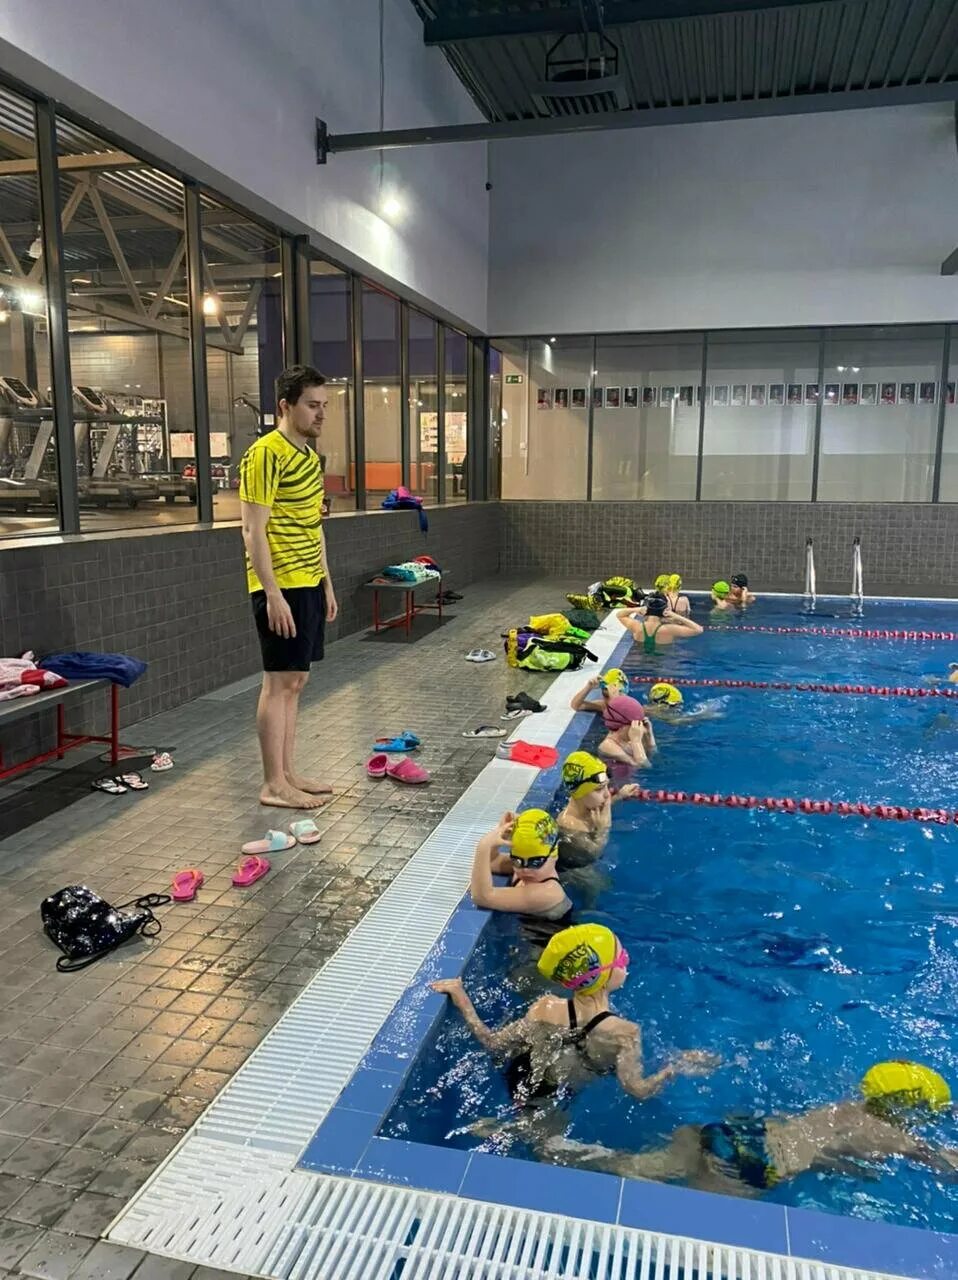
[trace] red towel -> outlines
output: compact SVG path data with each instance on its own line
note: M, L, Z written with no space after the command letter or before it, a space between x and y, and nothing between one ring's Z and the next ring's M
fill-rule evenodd
M540 769L550 768L559 762L559 754L554 747L532 744L519 740L510 744L509 759L513 761L534 766Z

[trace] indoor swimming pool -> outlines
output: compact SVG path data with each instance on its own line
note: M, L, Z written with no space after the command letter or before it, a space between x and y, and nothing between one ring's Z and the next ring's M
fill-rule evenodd
M570 1102L564 1117L568 1138L632 1151L658 1147L679 1125L793 1112L854 1095L861 1076L876 1060L919 1059L958 1084L953 992L958 971L958 902L952 865L958 838L954 824L634 801L616 806L611 840L600 863L570 881L578 919L608 923L631 953L629 980L613 1001L617 1011L641 1024L647 1069L654 1070L678 1049L705 1048L721 1056L723 1065L711 1078L678 1080L649 1102L629 1100L613 1078L599 1079ZM645 699L648 676L670 677L684 689L687 711L705 708L712 716L689 724L656 723L659 750L640 783L656 790L958 809L958 698L684 685L682 679L925 689L958 657L958 643L750 630L755 627L949 632L958 626L958 607L936 602L870 602L857 620L846 603L820 602L813 617L796 597L763 601L744 617L714 617L705 635L659 656L622 655L636 695ZM449 1009L431 1024L420 1051L381 1119L378 1135L406 1143L535 1159L523 1142L476 1136L469 1128L478 1119L513 1117L501 1072ZM768 1202L947 1232L958 1210L958 1185L898 1160L800 1176L762 1193ZM514 1018L543 987L531 978L514 921L499 916L486 923L461 975L481 1015L493 1027ZM596 724L580 714L559 743L561 753L597 742ZM524 803L557 808L555 770L541 776ZM921 1130L931 1140L958 1147L954 1119L946 1116Z

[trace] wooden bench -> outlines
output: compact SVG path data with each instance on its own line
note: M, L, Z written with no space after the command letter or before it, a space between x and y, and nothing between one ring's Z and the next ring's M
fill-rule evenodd
M106 743L110 749L110 763L114 765L119 761L119 692L117 684L101 679L71 681L68 685L55 689L44 690L37 694L0 701L0 731L9 722L52 708L56 708L56 746L50 750L43 752L12 766L4 766L2 750L0 748L0 780L7 779L53 759L62 759L67 751L91 743ZM86 734L71 734L66 729L65 704L90 691L102 687L109 689L110 711L110 731L107 737Z
M373 628L375 633L397 627L403 627L408 638L410 634L414 617L423 611L436 611L441 622L443 615L443 602L444 580L442 576L428 578L418 582L369 581L364 586L373 592ZM384 620L382 616L380 596L383 592L394 597L398 592L403 594L403 613ZM416 598L418 592L435 593L434 603L420 603Z

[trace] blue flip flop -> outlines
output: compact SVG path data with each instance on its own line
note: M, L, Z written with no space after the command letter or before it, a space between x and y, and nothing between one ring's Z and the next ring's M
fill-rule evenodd
M378 740L375 744L373 750L378 753L394 753L415 751L421 745L421 741L416 734L404 730L400 735L390 740Z

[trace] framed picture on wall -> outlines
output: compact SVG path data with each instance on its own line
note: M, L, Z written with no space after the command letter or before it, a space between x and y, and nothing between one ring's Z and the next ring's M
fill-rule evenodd
M894 382L882 382L880 385L880 403L883 405L893 405L897 404L897 384Z
M662 386L659 390L659 405L666 408L671 407L672 403L676 397L676 388L673 386Z
M593 386L592 400L593 408L600 409L604 407L604 388L599 386Z
M919 402L923 404L937 404L937 382L929 381L919 383Z
M658 400L658 388L653 386L651 387L644 387L642 390L642 403L644 407L656 407Z
M552 388L539 388L537 395L537 409L541 410L552 409L553 405L552 392Z
M733 407L737 407L744 406L747 401L747 395L748 389L746 384L732 384L731 389L731 398L730 402Z
M621 387L610 387L606 388L605 399L605 407L608 409L619 409L621 402Z
M771 405L783 405L785 400L785 384L773 383L768 385L768 403Z
M712 403L718 407L726 407L729 403L729 388L728 384L715 384L713 390Z
M586 409L586 390L584 387L574 388L571 389L571 404L573 409Z
M945 382L945 401L946 405L953 406L955 402L956 383L953 381Z
M569 389L556 387L554 393L554 406L558 409L568 409L569 405Z
M749 392L749 405L753 407L762 407L766 405L767 401L767 389L766 384L751 384Z
M913 382L903 382L899 384L899 404L903 404L914 405L916 397L916 384Z
M840 384L834 383L832 384L825 384L823 402L826 405L838 405L840 402Z
M877 383L862 383L860 403L864 406L874 406L877 404L878 392L878 387Z
M818 405L820 398L820 384L816 383L809 383L805 385L805 394L804 392L805 403L809 405Z
M857 405L859 402L859 393L860 389L858 383L844 383L842 389L842 405Z
M631 407L633 408L638 406L638 386L626 386L623 390L624 403L625 407Z
M790 406L801 406L803 403L803 389L802 384L788 384L786 398L786 403Z
M681 385L679 389L679 403L691 407L693 403L694 389L692 384Z

